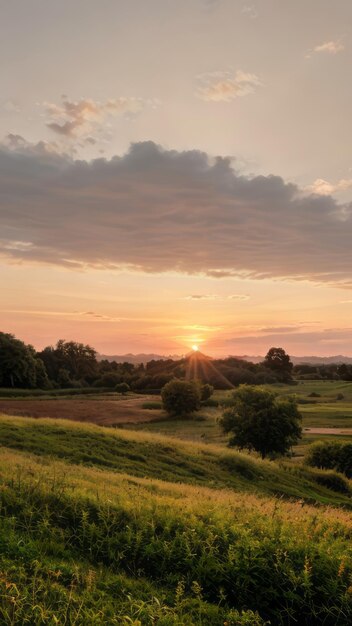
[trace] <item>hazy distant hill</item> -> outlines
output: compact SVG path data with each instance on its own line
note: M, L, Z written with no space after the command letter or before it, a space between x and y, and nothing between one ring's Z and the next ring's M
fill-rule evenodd
M114 361L118 363L128 362L134 364L146 363L152 360L163 360L172 359L177 361L183 358L179 355L163 355L151 353L147 354L143 353L137 354L128 353L123 355L98 355L98 359L101 360L105 359L111 362ZM352 357L339 355L321 357L315 356L291 356L291 359L294 364L299 364L301 363L317 365L340 363L352 364ZM241 359L255 363L259 363L264 360L264 356L236 355L230 355L236 358Z
M340 363L345 363L347 364L352 363L352 357L345 356L341 355L327 356L322 357L316 356L289 356L294 364L309 364L318 365ZM258 363L264 360L264 356L255 356L244 355L235 357L242 359L253 362L254 363Z
M143 354L145 353L135 354L129 353L122 355L98 355L98 360L107 360L111 362L114 361L118 363L128 362L137 365L141 363L146 363L152 360L165 360L169 359L178 360L183 357L179 355L168 355L168 356L156 354Z

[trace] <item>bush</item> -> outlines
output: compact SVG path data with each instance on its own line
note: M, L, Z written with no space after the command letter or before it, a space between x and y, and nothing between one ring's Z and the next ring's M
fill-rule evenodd
M212 396L214 391L214 387L212 385L208 384L203 384L201 387L201 399L202 401L206 401Z
M324 469L332 469L345 474L348 478L352 478L352 443L328 442L317 441L310 446L306 455L305 461L308 465Z
M200 409L201 402L201 398L199 386L195 383L175 379L166 384L161 391L161 395L163 407L170 416L186 416Z
M339 401L344 399L344 395L342 393L339 393L338 395L337 393L336 400Z
M123 382L124 383L118 383L115 388L115 390L116 392L124 395L130 391L130 387L127 383Z
M321 394L313 391L314 392L312 392L307 396L309 397L316 398L321 397Z

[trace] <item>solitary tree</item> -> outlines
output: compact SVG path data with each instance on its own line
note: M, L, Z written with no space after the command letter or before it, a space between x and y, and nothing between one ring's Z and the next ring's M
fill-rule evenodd
M274 453L285 455L301 436L301 416L297 408L297 404L294 398L279 399L276 394L261 388L246 385L242 385L233 393L231 406L224 412L221 422L224 432L232 434L228 445L258 451L263 458Z
M264 366L274 371L283 382L287 382L292 380L292 374L293 364L291 361L290 357L283 348L278 348L272 347L268 352L265 358L264 362Z
M167 413L172 416L186 416L200 409L200 401L201 399L199 385L193 382L189 382L175 379L170 381L162 388L161 395L163 406Z

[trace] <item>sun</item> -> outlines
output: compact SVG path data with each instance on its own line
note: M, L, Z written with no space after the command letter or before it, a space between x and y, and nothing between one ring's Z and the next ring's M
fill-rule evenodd
M192 345L192 350L195 352L199 351L199 349L198 345Z

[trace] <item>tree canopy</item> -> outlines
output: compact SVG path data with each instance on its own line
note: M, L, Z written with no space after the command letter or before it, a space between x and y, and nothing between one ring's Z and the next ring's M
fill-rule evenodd
M183 416L188 415L200 409L201 395L198 383L179 380L175 379L167 383L162 390L161 395L163 406L167 413L172 416Z
M283 348L271 347L264 359L263 365L279 375L282 380L286 382L292 379L292 374L293 364L291 361L290 357Z
M289 450L301 437L301 417L294 398L279 399L276 394L262 388L246 385L242 385L233 393L231 405L224 413L221 422L224 432L231 434L229 445L256 451L260 453L263 458L272 454L286 454Z
M18 387L31 388L38 387L45 388L49 384L45 368L43 363L37 356L33 347L16 338L11 334L4 333L0 332L0 386L7 387Z

